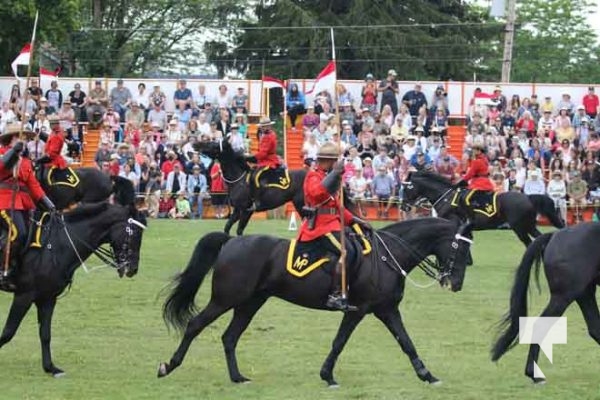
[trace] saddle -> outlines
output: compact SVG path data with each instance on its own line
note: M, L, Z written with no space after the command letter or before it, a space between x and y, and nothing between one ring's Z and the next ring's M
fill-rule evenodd
M78 175L73 169L69 167L62 169L52 166L48 171L46 178L46 184L49 186L67 186L72 188L76 188L80 184L80 180Z
M463 205L472 213L478 213L490 218L496 215L498 211L497 198L497 192L475 190L477 189L468 190L458 189L452 199L451 204L454 208Z
M283 190L289 189L291 182L288 169L281 167L277 168L264 167L255 169L252 173L247 175L247 182L252 185L255 189L266 188L275 188Z
M295 239L290 241L287 254L286 269L290 274L298 278L305 277L315 270L321 267L334 268L336 264L332 261L337 261L337 257L334 257L315 241L305 242L299 242ZM352 226L351 231L346 231L346 246L352 246L353 252L348 249L346 261L348 268L353 268L359 265L363 256L370 254L373 249L369 240L363 233L359 226L355 224ZM326 238L334 243L335 247L339 247L339 241L331 234L327 234Z

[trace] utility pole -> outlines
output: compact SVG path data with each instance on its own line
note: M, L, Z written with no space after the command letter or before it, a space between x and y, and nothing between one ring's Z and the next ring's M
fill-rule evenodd
M509 83L510 79L512 60L512 56L514 40L514 36L516 15L516 0L508 0L508 9L506 26L505 31L505 36L502 68L501 83Z

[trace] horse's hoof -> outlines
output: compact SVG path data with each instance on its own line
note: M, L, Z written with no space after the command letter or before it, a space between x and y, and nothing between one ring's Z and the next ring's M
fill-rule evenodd
M247 384L251 383L251 380L245 377L240 375L239 377L235 378L232 379L232 382L239 384Z
M160 363L158 369L157 377L160 378L167 376L169 372L168 373L168 368L167 363Z
M536 385L545 385L547 383L546 379L542 378L533 378L533 384Z
M435 386L440 386L444 383L442 381L435 378L434 379L434 380L429 382L430 385Z
M66 373L63 371L59 371L61 372L56 372L52 374L54 378L61 378L66 376Z
M340 387L340 385L334 381L332 382L334 383L329 383L328 385L328 389L339 389Z

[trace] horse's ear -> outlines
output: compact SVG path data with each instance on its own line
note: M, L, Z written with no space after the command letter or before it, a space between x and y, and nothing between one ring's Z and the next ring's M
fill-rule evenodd
M131 206L135 205L135 189L132 182L128 179L122 177L116 176L112 176L113 184L113 191L115 200L118 204L126 206Z

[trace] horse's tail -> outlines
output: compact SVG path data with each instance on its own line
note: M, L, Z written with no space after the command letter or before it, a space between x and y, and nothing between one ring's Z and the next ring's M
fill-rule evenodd
M496 361L505 353L516 344L516 339L519 332L519 317L527 316L527 293L529 285L531 269L535 261L536 265L536 280L539 273L539 267L545 248L554 233L547 233L538 237L528 247L516 272L510 300L510 308L508 312L500 323L499 328L504 330L493 347L492 352L492 361Z
M554 202L549 196L545 195L528 195L530 201L534 207L536 213L542 215L547 218L554 227L561 229L565 227L564 222L560 216L558 210L555 206Z
M213 232L206 235L199 240L185 270L175 276L172 281L171 286L172 288L163 306L163 318L167 326L171 326L180 331L183 331L189 320L197 311L194 299L205 277L211 269L217 258L222 247L231 237L223 232Z

